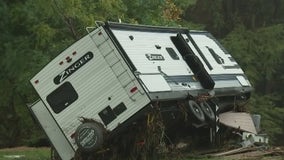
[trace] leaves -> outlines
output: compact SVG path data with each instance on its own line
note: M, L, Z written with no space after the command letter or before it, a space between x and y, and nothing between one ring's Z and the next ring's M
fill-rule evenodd
M163 12L163 17L164 17L169 20L177 21L181 19L180 16L182 14L182 10L175 5L171 0L166 0L165 6Z
M50 27L48 24L41 23L36 25L35 25L33 29L33 30L35 33L35 38L36 36L35 42L36 40L36 44L35 48L43 48L43 47L48 45L53 39L56 33L56 30L55 29Z
M284 111L284 107L280 108L276 106L275 101L280 97L278 97L274 95L268 95L260 96L255 94L251 99L249 106L252 113L259 114L261 115L261 124L262 132L268 134L270 139L271 140L273 144L280 144L278 139L284 132L284 116L283 118Z
M263 94L267 94L273 91L277 91L279 87L282 83L279 78L279 71L282 67L284 62L282 61L284 49L283 45L284 41L284 37L278 36L284 34L284 25L276 25L274 26L262 28L253 32L245 29L243 25L237 28L226 37L223 41L223 43L225 46L240 64L246 72L250 79L253 83L257 91Z

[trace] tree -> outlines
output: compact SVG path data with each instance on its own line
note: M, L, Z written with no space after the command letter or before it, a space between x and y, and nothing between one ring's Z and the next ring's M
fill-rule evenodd
M245 29L243 26L239 27L229 34L223 41L223 43L230 52L231 52L241 65L247 72L247 74L252 81L255 87L257 92L261 94L270 94L274 92L282 93L280 88L278 87L283 85L283 77L279 76L279 74L281 75L280 69L283 68L283 61L281 60L283 57L284 48L281 43L284 43L284 38L280 35L284 34L284 25L276 25L270 27L262 28L253 32Z
M189 21L194 21L192 22L198 23L205 24L205 29L210 31L216 36L223 36L225 32L225 23L224 16L222 8L222 0L214 0L210 1L202 0L197 0L195 5L193 6L190 5L185 12L184 18Z
M36 1L29 0L21 1L1 1L0 4L1 21L0 28L2 32L0 39L1 44L0 49L0 95L0 118L1 122L0 131L0 147L5 146L13 146L21 144L33 137L39 134L25 105L39 98L36 94L29 83L29 81L38 71L62 50L70 44L81 37L86 33L85 26L95 26L95 20L105 20L119 14L123 17L123 3L120 1L109 0L105 1L98 0L94 2L82 0L60 0L46 1L42 0Z
M265 95L269 94L269 102L272 102L276 111L282 114L281 108L284 104L281 100L284 96L283 81L284 77L282 72L284 68L283 61L284 56L283 37L283 25L276 25L284 21L284 3L280 0L254 0L250 1L238 0L214 0L210 1L200 0L105 0L54 0L48 1L40 0L36 1L30 0L1 0L0 5L0 28L1 32L0 41L0 122L0 146L12 146L24 143L30 136L37 137L41 132L35 133L36 128L25 106L26 104L32 102L38 98L29 81L42 67L69 45L86 34L85 26L95 26L95 21L116 21L120 19L124 22L158 25L180 25L194 29L205 28L218 37L224 37L223 44L233 55L244 69L256 88L257 95L253 104L258 105L257 101L264 99ZM273 120L273 116L278 117L277 112L270 116L263 116ZM257 109L265 114L269 114L268 110ZM278 122L274 125L279 128L282 123ZM281 135L280 130L277 130L277 135Z
M277 96L273 95L269 95L269 94L261 96L256 94L254 94L254 95L251 99L249 104L250 110L252 114L260 114L261 116L261 132L264 133L268 134L270 143L278 145L283 145L284 143L283 139L280 137L284 137L284 116L283 118L284 111L284 107L281 108L276 106L275 100L279 99L278 98Z
M185 13L185 19L189 21L193 21L197 23L201 23L206 25L206 29L213 33L219 37L223 37L239 25L244 25L248 29L254 30L269 25L280 23L284 21L283 11L284 5L281 0L274 0L273 2L270 0L252 0L248 1L244 0L214 0L210 1L202 0L197 0L196 5L189 5Z
M160 20L161 22L162 12L163 11L162 7L164 3L164 0L134 0L136 1L130 0L123 0L123 2L127 7L126 14L129 19L125 19L128 21L133 23L150 24L159 24Z

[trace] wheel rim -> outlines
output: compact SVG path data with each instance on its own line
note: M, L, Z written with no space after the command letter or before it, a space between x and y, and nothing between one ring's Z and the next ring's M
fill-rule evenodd
M204 113L204 114L209 120L213 121L215 119L215 115L212 109L208 103L207 102L204 102L200 103L201 108Z
M85 123L82 123L77 129L75 133L75 141L79 149L80 149L83 151L94 151L101 147L103 143L104 139L104 134L103 129L101 125L95 122L89 122Z
M194 117L198 120L202 122L206 121L205 120L204 114L201 109L197 103L191 100L188 101L189 107L189 108Z

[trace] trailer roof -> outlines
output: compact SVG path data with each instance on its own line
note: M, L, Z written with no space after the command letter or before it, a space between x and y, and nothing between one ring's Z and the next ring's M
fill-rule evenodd
M137 31L154 32L160 32L165 33L163 32L172 33L189 33L189 30L186 28L179 27L181 28L174 27L170 27L156 26L132 24L121 23L113 22L105 22L104 25L107 29L124 30L133 30Z

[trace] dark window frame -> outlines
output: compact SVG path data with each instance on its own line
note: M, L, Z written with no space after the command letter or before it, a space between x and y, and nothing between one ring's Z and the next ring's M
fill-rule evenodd
M78 95L78 94L70 82L66 81L61 85L49 94L46 98L47 101L52 110L57 114L61 112L77 100L79 96Z

